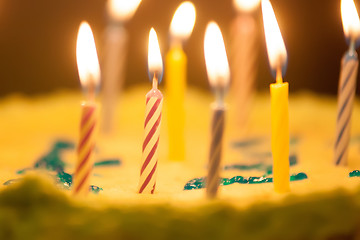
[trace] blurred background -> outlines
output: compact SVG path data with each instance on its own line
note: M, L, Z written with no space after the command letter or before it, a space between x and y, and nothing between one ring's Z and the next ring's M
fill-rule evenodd
M0 0L0 96L18 92L29 94L47 93L59 89L80 89L76 66L75 49L77 33L79 25L82 20L87 20L92 26L100 59L102 55L103 34L107 23L105 11L106 0L63 0L59 1L43 0ZM340 11L340 0L323 0L319 1L307 0L272 0L273 7L277 17L288 52L288 69L285 78L290 84L290 91L309 90L329 94L336 94L339 74L340 60L347 48L342 29ZM168 28L175 10L182 1L178 0L143 0L134 16L126 25L129 35L128 55L126 63L126 78L125 87L130 87L135 84L148 83L147 70L147 45L149 28L154 27L158 34L161 50L164 56L168 48ZM209 20L216 20L223 32L226 46L229 46L230 36L230 26L236 15L236 11L231 0L194 0L193 2L197 10L197 19L193 33L185 46L185 51L188 55L188 85L208 89L203 50L203 39L206 25ZM273 80L268 67L261 15L257 13L259 37L258 46L259 50L258 67L258 74L256 84L257 89L268 91L269 85ZM357 92L359 93L360 87L358 83Z

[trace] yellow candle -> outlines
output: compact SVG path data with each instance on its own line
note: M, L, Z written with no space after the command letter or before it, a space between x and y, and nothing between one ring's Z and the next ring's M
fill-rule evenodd
M186 79L187 57L182 49L179 45L170 49L166 57L166 65L167 69L165 77L168 81L166 81L167 111L168 126L169 136L169 158L172 160L184 160L185 156L185 138L184 136L185 120L184 99L186 87Z
M274 191L281 193L286 192L290 190L289 157L289 124L288 101L288 83L283 83L282 75L285 70L287 59L287 54L286 50L277 21L270 2L267 0L262 0L262 6L264 29L269 61L272 72L276 74L276 83L270 85L271 99L271 146L273 161L273 175Z
M171 47L166 56L166 63L167 71L165 71L165 90L167 101L167 113L169 144L169 160L180 161L185 160L185 138L184 134L185 124L185 116L184 101L186 88L187 58L182 48L182 44L190 35L194 27L196 15L194 5L190 2L183 2L178 8L175 13L170 26Z
M286 192L290 190L289 181L290 181L289 176L289 124L288 101L288 82L283 83L282 80L281 71L277 75L277 82L270 85L271 99L271 147L273 159L273 174L274 188L276 192Z

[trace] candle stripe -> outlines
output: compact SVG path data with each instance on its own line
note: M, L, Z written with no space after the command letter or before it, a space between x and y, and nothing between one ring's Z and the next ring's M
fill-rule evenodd
M158 138L155 144L148 155L147 154L146 160L145 160L141 169L141 175L149 163L155 153L156 150L158 145L159 139L160 138Z
M147 94L146 103L146 107L144 129L144 139L142 147L142 165L140 170L139 193L153 193L156 185L156 177L158 157L158 150L160 130L162 111L163 98L161 93L158 89L153 89Z
M153 136L157 130L161 120L161 114L160 114L156 122L155 123L152 127L145 139L143 145L143 151L144 151L146 147L150 140Z
M144 170L142 174L140 175L144 177L142 179L142 183L143 183L149 174L150 174L157 162L158 161L149 161L149 162L147 166ZM155 183L155 179L154 177L154 181ZM140 183L139 187L141 185Z
M351 97L351 94L349 94L342 106L339 112L337 119L337 121L339 121L345 109L345 108L347 105Z
M82 138L78 147L78 151L80 151L83 147L86 142L88 142L89 138L93 132L96 124L96 122L94 122L83 138Z
M348 82L351 76L354 72L356 68L356 64L354 64L348 74L345 78L345 80L343 84L342 85L341 90L343 91L347 85Z
M345 128L349 127L348 126L349 120L350 122L350 116L346 121L338 135L337 142L336 140L336 145L334 146L338 146L338 144L339 144L345 130Z
M348 52L343 56L339 82L338 99L338 111L337 120L336 135L334 147L334 161L336 165L346 165L348 156L348 147L350 136L350 127L353 104L354 99L355 95L356 81L358 66L357 54Z
M221 159L222 146L222 142L224 126L224 108L219 108L214 110L213 118L212 123L212 134L210 150L209 159L208 174L206 184L206 193L208 198L213 198L216 196L219 184L220 184L219 172Z
M84 114L86 115L82 118L81 123L81 127L84 127L85 123L86 123L88 122L90 117L93 116L94 109L90 109Z
M74 187L73 187L75 195L86 195L89 190L89 182L93 165L94 159L93 155L95 146L95 139L97 131L98 107L93 103L86 103L82 105L82 117L80 123L80 135L78 149L78 156L74 174Z
M150 173L147 177L146 179L142 185L139 191L139 193L143 193L144 190L148 185L154 174L156 170L157 164L157 162L156 162L154 167L152 169ZM156 182L155 184L154 182L153 188L152 186L151 193L155 192L154 191Z
M157 128L157 129L147 145L144 149L143 152L143 156L145 156L149 155L151 150L156 142L159 138L160 128Z
M151 118L154 116L156 110L157 110L161 100L159 99L157 100L155 101L157 102L154 102L152 107L149 113L146 118L145 122L144 127L146 127ZM153 104L151 103L150 103L151 105Z
M85 175L77 186L75 190L75 192L79 192L84 185L85 181L88 179L92 169L89 169Z
M93 150L93 147L89 148L89 149L86 155L82 158L79 159L82 159L80 163L77 167L75 171L75 174L78 174L81 169L82 169L84 165L87 161L91 154Z

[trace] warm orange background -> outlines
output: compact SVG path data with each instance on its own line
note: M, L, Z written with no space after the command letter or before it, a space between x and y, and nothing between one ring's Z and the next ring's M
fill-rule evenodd
M79 88L75 58L75 49L76 37L79 24L82 20L88 20L93 29L100 57L102 48L102 34L106 26L105 5L105 0L0 0L0 95L5 95L12 92L39 93L47 92L61 88ZM290 84L290 91L309 89L319 92L336 93L339 70L340 59L347 47L343 35L340 14L340 0L271 0L287 47L289 58L288 71L285 78ZM127 25L130 36L130 42L128 54L126 82L127 86L133 84L147 81L146 64L148 30L153 26L157 31L163 55L167 49L168 42L168 27L174 12L181 1L175 0L144 0L133 18ZM231 0L194 0L197 11L197 20L193 34L185 47L189 60L189 84L208 88L204 63L203 50L203 38L207 22L212 19L218 22L223 32L226 44L229 45L229 33L230 23L236 14ZM259 65L259 74L257 83L258 89L267 89L269 84L272 80L268 68L263 33L261 16L259 15L260 48Z

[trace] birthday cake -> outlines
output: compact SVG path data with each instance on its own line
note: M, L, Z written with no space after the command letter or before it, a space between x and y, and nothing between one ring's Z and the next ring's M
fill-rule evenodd
M270 107L268 94L259 94L253 103L253 108L246 126L238 127L234 122L234 110L229 103L225 128L223 158L221 166L221 184L216 200L206 200L204 186L208 162L211 94L189 88L185 102L186 116L185 132L186 152L184 161L172 161L168 156L166 107L164 108L159 147L158 173L155 194L137 194L138 189L143 131L144 105L144 94L149 90L145 87L136 87L126 91L116 111L116 125L110 136L100 134L95 148L96 158L90 182L90 193L86 199L72 196L72 181L76 160L76 146L80 116L79 103L82 97L76 93L60 92L52 95L33 98L10 96L0 102L2 134L0 140L0 182L0 239L11 239L127 239L226 239L238 237L246 239L354 239L359 236L360 196L359 173L360 125L353 124L349 152L349 163L347 167L334 166L333 149L336 112L336 98L320 97L308 93L298 94L290 97L290 192L283 194L274 193L272 178L272 161L270 147ZM353 120L360 117L360 102L355 102Z

